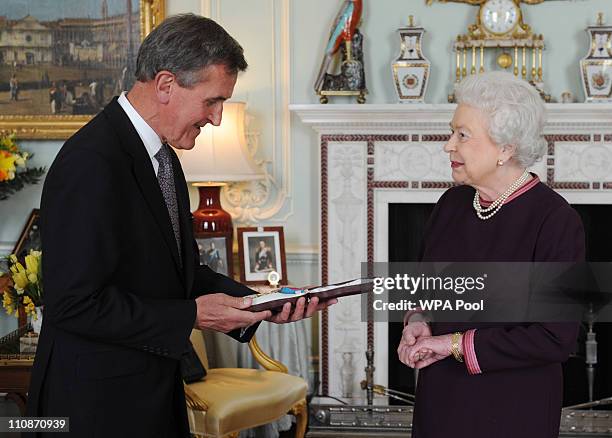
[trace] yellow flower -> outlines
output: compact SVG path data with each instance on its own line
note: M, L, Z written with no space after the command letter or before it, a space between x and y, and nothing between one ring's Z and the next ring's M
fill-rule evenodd
M8 153L10 152L0 150L0 168L10 174L10 173L15 171L15 162L19 155Z
M3 295L3 305L9 315L16 313L19 305L23 305L26 313L37 319L36 310L36 305L42 305L42 299L43 287L41 275L41 269L42 251L30 250L29 254L25 258L25 264L20 263L14 254L9 256L9 274L14 284L6 290Z
M21 154L23 155L17 155L17 157L15 160L15 165L18 167L25 168L26 164L27 155L25 154Z
M28 284L28 280L27 276L25 272L19 272L12 275L13 282L14 282L15 288L18 292L22 292L24 291Z
M16 272L20 272L25 271L25 269L21 263L17 261L16 262L15 261L11 267L11 270L16 273Z
M39 270L39 266L40 252L31 250L29 255L25 256L26 269L28 272L28 278L31 274L36 276ZM36 280L29 280L35 283L36 283Z
M19 150L19 149L14 141L14 136L0 136L0 182L4 182L12 180L18 177L17 168L25 169L27 160L31 157L31 154Z
M34 320L38 320L35 306L33 302L29 296L25 296L23 300L24 308L26 314L28 315L32 315L34 318Z
M8 292L4 292L6 293L3 293L3 306L6 310L8 315L11 315L13 311L13 303L12 298Z
M23 293L23 290L27 287L29 282L26 271L21 263L17 262L10 267L12 274L11 276L16 290L19 292Z

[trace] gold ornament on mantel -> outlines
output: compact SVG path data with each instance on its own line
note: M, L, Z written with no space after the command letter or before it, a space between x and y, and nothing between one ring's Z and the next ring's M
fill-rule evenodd
M453 45L456 55L455 81L459 82L469 74L481 73L485 71L485 58L495 57L496 64L502 69L507 70L511 68L514 75L528 81L536 87L545 101L550 101L550 96L544 92L543 76L542 53L545 47L543 35L539 35L533 32L530 26L524 23L521 7L521 3L532 5L541 3L546 0L437 0L442 3L453 2L479 6L476 23L469 25L467 34L458 35ZM449 95L449 102L454 102L454 95ZM434 0L426 0L427 5L431 5Z

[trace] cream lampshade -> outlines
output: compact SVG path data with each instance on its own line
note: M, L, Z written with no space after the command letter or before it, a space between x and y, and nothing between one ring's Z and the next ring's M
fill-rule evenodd
M245 102L224 102L223 115L221 125L217 127L210 125L205 126L196 140L195 147L191 150L185 150L181 156L181 162L187 181L199 183L206 182L228 182L254 180L263 178L264 174L253 161L248 151L245 130Z
M222 209L220 201L220 189L225 183L230 182L255 180L264 178L264 173L253 160L248 150L245 132L245 102L225 102L221 124L217 127L210 125L205 126L196 140L195 147L190 150L184 150L179 158L187 181L198 187L200 198L199 208L194 212L194 234L225 232L232 231L231 215Z

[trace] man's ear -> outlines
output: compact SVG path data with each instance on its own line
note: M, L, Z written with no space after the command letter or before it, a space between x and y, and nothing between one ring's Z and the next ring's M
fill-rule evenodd
M173 89L177 84L176 80L176 76L172 73L166 70L162 70L156 74L154 80L154 84L156 93L158 100L161 104L166 104L169 102Z

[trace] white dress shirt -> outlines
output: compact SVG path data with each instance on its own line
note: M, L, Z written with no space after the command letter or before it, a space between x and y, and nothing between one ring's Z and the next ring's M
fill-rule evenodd
M151 160L156 177L158 175L159 164L155 156L160 150L162 145L162 141L156 133L135 109L126 97L126 93L122 92L118 99L118 101L132 123L145 146Z

